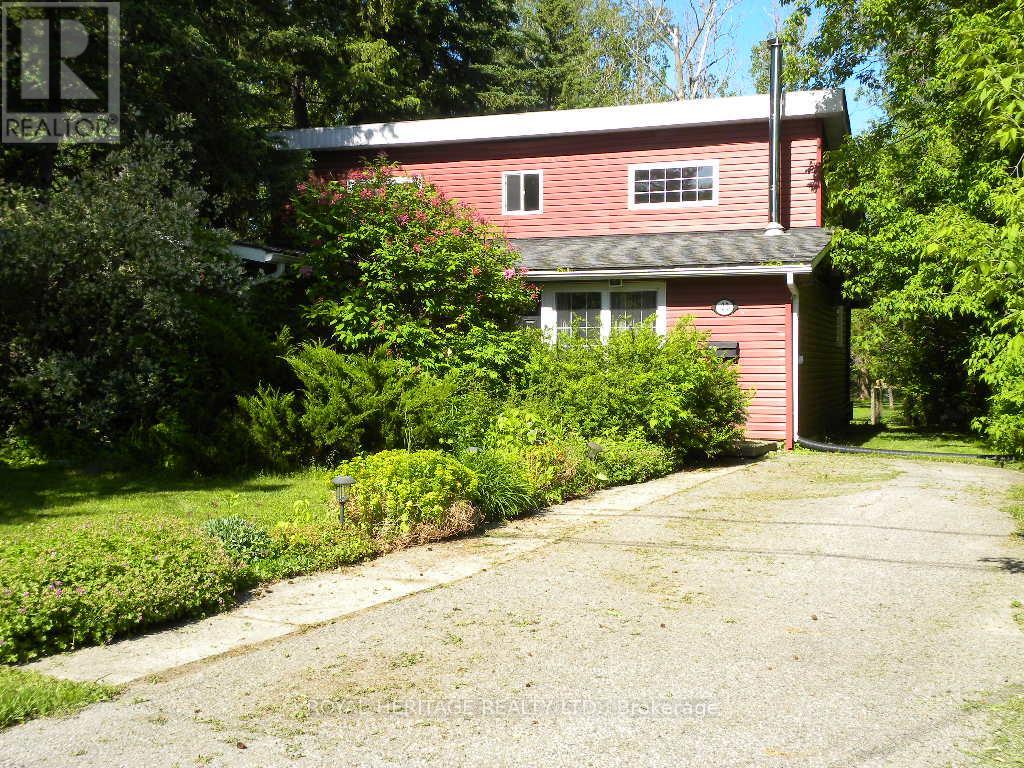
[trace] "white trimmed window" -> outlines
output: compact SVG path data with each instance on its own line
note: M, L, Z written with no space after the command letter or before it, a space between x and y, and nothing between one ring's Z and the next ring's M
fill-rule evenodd
M543 212L543 172L538 170L503 172L503 192L502 213L506 215L518 215L539 213Z
M590 338L595 338L602 335L602 293L598 291L560 291L555 294L556 326L556 333L575 333Z
M718 160L702 160L629 165L629 207L633 209L664 208L715 205L718 199Z
M664 335L667 326L665 282L659 281L639 281L613 286L608 281L585 282L545 283L543 287L540 315L540 326L554 338L563 333L578 333L587 337L607 339L613 329L625 329L652 322L655 330Z
M620 329L626 329L639 326L652 317L657 317L658 301L658 294L656 290L644 290L636 291L616 290L610 292L611 323L613 328Z

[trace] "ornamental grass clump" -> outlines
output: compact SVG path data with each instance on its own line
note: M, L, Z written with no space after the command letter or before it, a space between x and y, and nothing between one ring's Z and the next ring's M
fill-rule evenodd
M451 456L438 451L420 451L390 450L346 462L338 469L339 473L351 475L356 481L347 511L358 526L385 552L408 545L443 539L470 532L481 524L481 513L472 503L478 482L475 473Z

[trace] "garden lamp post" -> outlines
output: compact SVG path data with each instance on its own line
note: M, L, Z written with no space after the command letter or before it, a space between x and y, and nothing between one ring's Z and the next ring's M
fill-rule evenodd
M331 480L334 487L335 496L339 506L339 522L344 522L344 518L346 505L350 497L351 487L355 484L355 480L352 476L346 475L338 475Z

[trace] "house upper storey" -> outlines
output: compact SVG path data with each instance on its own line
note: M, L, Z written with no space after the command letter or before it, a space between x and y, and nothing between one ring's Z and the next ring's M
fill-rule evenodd
M289 148L313 151L316 174L343 180L348 172L381 153L400 165L406 180L426 179L450 196L469 204L515 239L721 231L763 229L768 219L769 177L769 96L759 95L611 107L291 130L281 134ZM850 130L844 91L791 91L784 95L781 140L781 224L786 228L821 227L823 198L820 168L823 151L837 145Z

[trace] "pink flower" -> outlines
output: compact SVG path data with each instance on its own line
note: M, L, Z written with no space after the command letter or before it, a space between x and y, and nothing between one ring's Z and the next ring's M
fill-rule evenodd
M337 192L336 191L332 197L332 203L337 203L342 199L342 195Z
M397 222L401 225L405 225L409 222L410 218L408 214L404 214L404 213L397 216Z
M412 246L412 248L416 253L420 253L422 251L422 247L421 245L417 243Z
M521 265L518 269L518 274L522 276L524 276L528 273L528 269L522 266Z
M516 268L507 268L503 271L503 275L505 279L513 279L516 275Z
M481 273L481 269L477 266L475 266L471 268L471 272L473 276L479 276Z
M366 199L373 197L373 192L369 188L361 188L359 193L361 198Z
M306 183L302 182L297 185L297 190L301 192L302 192L306 191L308 187Z
M463 234L460 228L456 227L451 230L451 235L457 237L462 235Z
M417 220L421 222L426 221L427 217L426 212L418 210L413 214Z

